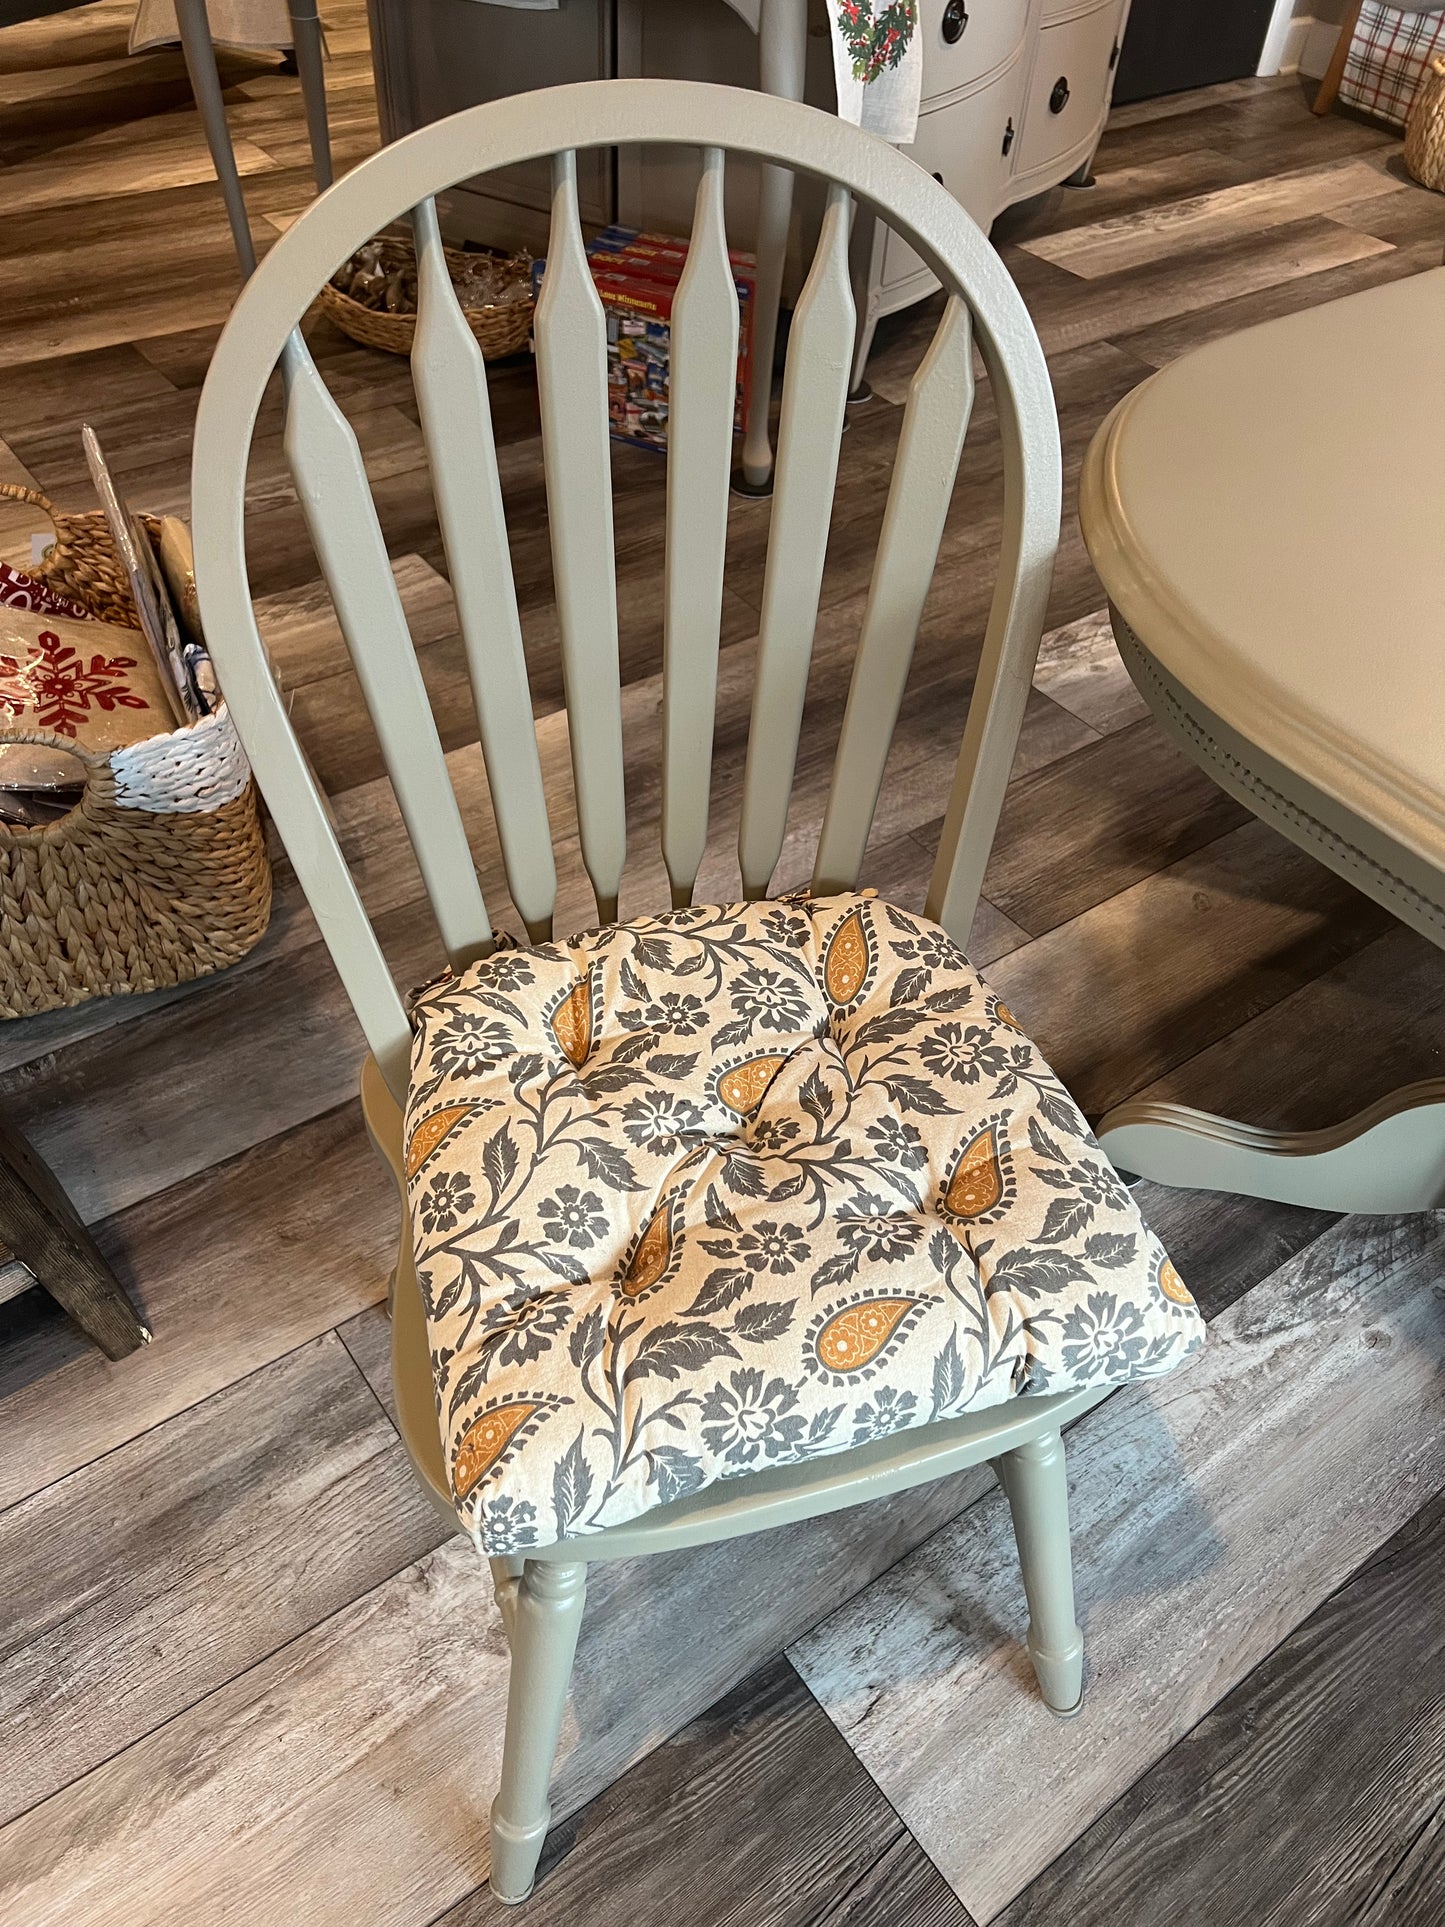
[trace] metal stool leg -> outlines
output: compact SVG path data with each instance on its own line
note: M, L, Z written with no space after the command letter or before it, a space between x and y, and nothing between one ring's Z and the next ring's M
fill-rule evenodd
M293 43L302 90L317 190L324 191L332 184L334 177L330 145L324 74L321 28L316 0L287 0L293 33Z
M176 0L177 19L187 71L223 196L243 276L253 273L257 261L226 117L205 0Z

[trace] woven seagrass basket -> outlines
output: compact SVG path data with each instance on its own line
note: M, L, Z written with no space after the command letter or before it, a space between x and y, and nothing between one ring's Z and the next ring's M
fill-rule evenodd
M343 332L364 345L403 355L411 353L417 316L370 309L328 282L321 289L321 307ZM487 360L501 359L520 352L527 343L533 320L533 302L529 299L513 304L462 309L471 330ZM532 263L523 256L515 260L515 279L529 282ZM464 251L445 249L449 267L463 268L470 258Z
M1404 143L1404 159L1407 170L1420 183L1436 191L1445 192L1445 59L1436 57L1428 65L1415 94L1407 121Z
M225 706L195 724L103 754L51 731L0 721L0 740L62 749L84 765L84 785L74 809L46 826L0 825L0 1018L32 1015L102 995L145 992L200 977L237 961L259 941L270 919L271 877L255 784ZM138 628L133 604L102 516L55 514L43 497L7 485L3 491L43 506L56 522L58 542L34 573L106 620Z

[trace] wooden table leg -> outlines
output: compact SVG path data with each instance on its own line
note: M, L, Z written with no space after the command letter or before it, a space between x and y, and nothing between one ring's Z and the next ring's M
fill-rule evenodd
M149 1342L151 1335L50 1169L20 1133L0 1119L0 1236L18 1261L23 1264L109 1358L120 1358Z

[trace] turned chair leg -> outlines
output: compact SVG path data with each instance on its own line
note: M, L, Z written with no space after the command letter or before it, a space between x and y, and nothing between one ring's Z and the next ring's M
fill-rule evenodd
M1083 1641L1075 1619L1065 1456L1061 1435L1056 1431L1011 1450L994 1465L1009 1502L1030 1618L1027 1645L1042 1694L1051 1711L1064 1718L1078 1713L1082 1703Z
M585 1596L586 1564L559 1564L528 1559L520 1579L512 1611L510 1680L500 1787L491 1811L491 1889L498 1899L509 1904L524 1900L531 1892L550 1819L548 1791L565 1706Z

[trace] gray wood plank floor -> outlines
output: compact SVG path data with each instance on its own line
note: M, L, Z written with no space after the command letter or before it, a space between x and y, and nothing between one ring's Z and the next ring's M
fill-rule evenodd
M1201 1365L1154 1395L1117 1397L1077 1429L1072 1447L1093 1683L1086 1719L1072 1730L1043 1719L1016 1646L1020 1600L987 1473L792 1532L594 1576L536 1920L805 1927L1153 1927L1154 1920L1413 1927L1445 1916L1440 1704L1440 1227L1379 1224L1144 1187L1142 1198L1216 1330ZM152 1347L111 1366L34 1291L0 1305L0 1917L9 1926L466 1927L490 1919L484 1824L500 1746L505 1660L487 1578L413 1489L391 1421L386 1295L396 1204L364 1138L355 1092L360 1040L288 866L279 858L273 929L243 966L206 984L0 1027L0 1098L50 1156L157 1333ZM1011 210L994 235L1043 333L1058 397L1069 499L1046 640L972 948L1091 1112L1142 1089L1277 1123L1320 1124L1445 1063L1445 959L1225 800L1154 731L1117 659L1073 514L1079 462L1101 416L1155 366L1230 330L1439 263L1442 203L1403 178L1391 137L1342 116L1315 122L1297 83L1244 82L1121 110L1098 156L1098 187ZM132 0L99 3L0 33L0 474L89 506L78 424L91 419L138 504L184 511L193 412L236 269L178 53L125 56ZM295 504L272 397L256 437L252 560L263 624L397 974L415 982L437 963L417 875ZM982 387L869 855L869 880L918 905L978 654L998 533L998 421ZM316 325L313 346L360 439L490 905L511 923L407 367ZM870 404L849 417L782 886L805 880L838 729L903 395L938 313L932 302L881 329ZM593 914L577 855L531 368L494 367L493 402L543 762L560 834L561 929ZM615 483L631 851L623 909L666 901L657 847L662 465L618 450ZM735 891L737 814L768 508L733 505L706 896ZM297 83L260 59L222 55L257 247L264 251L312 196ZM378 142L362 0L327 6L333 139L342 168ZM35 513L0 503L0 558L26 560Z

